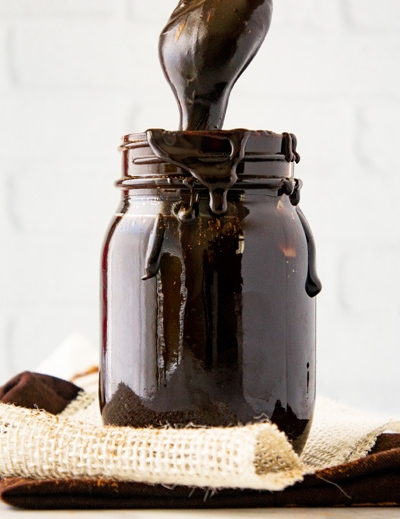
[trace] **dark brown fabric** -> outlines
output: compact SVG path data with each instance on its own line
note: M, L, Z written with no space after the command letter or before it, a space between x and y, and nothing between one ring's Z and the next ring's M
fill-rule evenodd
M26 371L17 375L0 388L0 400L2 403L13 404L24 407L34 409L34 408L43 409L53 414L58 414L76 397L81 388L72 383L52 376L30 372Z
M321 471L305 477L304 481L279 492L226 489L213 493L199 488L193 489L182 486L171 488L158 485L83 479L79 480L48 480L40 481L18 478L0 479L0 498L8 504L29 509L112 509L130 508L134 509L161 508L237 508L272 507L393 506L400 506L400 434L382 434L369 454L359 460ZM60 412L70 400L74 399L79 389L74 384L52 377L30 373L22 373L0 389L0 401L31 407L39 407L55 413Z

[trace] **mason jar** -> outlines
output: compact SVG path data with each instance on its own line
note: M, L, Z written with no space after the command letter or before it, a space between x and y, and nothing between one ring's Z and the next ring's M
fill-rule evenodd
M271 420L286 434L298 452L303 448L311 423L315 397L315 298L321 287L315 271L315 248L310 228L298 205L301 181L294 178L294 164L299 160L294 135L261 131L169 132L149 129L146 133L125 135L122 142L123 178L116 183L123 193L121 203L112 219L102 251L102 348L100 372L100 404L104 423L122 426L229 426Z

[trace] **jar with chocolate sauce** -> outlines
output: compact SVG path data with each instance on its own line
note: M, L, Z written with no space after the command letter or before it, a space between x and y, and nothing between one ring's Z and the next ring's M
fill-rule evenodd
M227 426L270 420L286 433L299 453L303 447L311 424L315 395L315 296L321 288L315 271L314 242L307 221L298 206L301 181L294 178L294 163L298 161L294 135L262 131L234 130L168 132L161 130L149 130L145 133L124 136L122 147L123 177L117 184L122 190L122 202L112 220L105 240L102 258L102 351L100 375L100 398L103 423L124 426Z

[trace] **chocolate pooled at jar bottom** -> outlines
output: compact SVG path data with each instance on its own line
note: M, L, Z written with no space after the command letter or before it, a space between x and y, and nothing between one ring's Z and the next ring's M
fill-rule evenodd
M124 176L118 184L123 190L122 203L111 224L104 246L102 264L102 288L103 350L100 374L100 399L104 423L125 426L185 426L189 425L227 426L271 419L286 433L299 453L303 447L311 424L315 395L315 297L320 288L314 269L314 243L306 221L296 204L301 183L293 178L293 162L298 156L292 148L292 135L267 132L248 132L241 160L236 160L236 180L227 191L226 211L216 215L210 209L210 192L185 169L177 165L179 160L190 161L184 154L168 163L164 160L167 147L174 153L181 139L189 140L212 169L232 159L232 132L166 132L154 131L126 136L122 147ZM166 146L163 153L148 142L155 133Z

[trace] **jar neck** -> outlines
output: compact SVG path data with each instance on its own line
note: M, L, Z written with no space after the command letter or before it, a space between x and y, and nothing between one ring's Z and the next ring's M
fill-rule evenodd
M213 213L222 215L226 211L228 190L233 188L260 187L282 190L288 195L295 189L294 162L299 162L299 156L296 150L296 137L292 134L279 134L263 131L251 131L243 129L193 132L185 131L172 132L159 129L152 129L143 134L131 134L124 137L121 149L123 157L123 178L116 184L125 189L158 187L163 188L186 187L191 190L200 185L208 189L210 197L210 207Z

